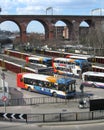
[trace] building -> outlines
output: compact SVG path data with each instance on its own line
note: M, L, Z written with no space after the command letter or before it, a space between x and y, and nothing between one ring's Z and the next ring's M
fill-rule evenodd
M62 38L67 39L69 38L69 34L68 27L66 26L55 26L54 34L56 39L64 39Z
M56 39L62 39L63 37L64 26L55 26L54 34Z

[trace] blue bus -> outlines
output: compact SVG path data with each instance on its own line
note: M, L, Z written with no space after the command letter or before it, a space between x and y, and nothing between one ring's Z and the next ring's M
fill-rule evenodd
M77 59L67 58L63 58L59 57L61 58L54 58L53 61L52 65L55 73L56 73L69 76L76 75L74 76L79 76L84 72L89 71L87 70L91 70L92 67L90 63L86 60L82 59Z
M26 57L26 61L27 63L31 63L39 66L46 67L52 67L52 58L47 57L35 56L37 57L29 56L31 57Z
M60 78L52 76L40 74L28 73L18 73L17 76L17 87L28 90L29 91L33 91L41 94L45 94L51 96L63 98L67 98L74 97L76 94L76 84L75 86L76 81L75 79L67 78Z

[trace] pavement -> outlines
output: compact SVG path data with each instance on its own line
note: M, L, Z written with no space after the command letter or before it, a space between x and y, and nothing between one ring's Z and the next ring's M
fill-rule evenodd
M12 113L10 112L15 113L19 113L17 112L22 113L38 114L53 113L63 113L78 112L88 112L89 110L89 108L81 109L78 108L78 102L76 102L72 103L72 101L68 103L62 103L46 104L40 104L25 106L6 106L6 113ZM1 107L0 108L0 112L4 112L5 108L4 110L4 106L3 106Z

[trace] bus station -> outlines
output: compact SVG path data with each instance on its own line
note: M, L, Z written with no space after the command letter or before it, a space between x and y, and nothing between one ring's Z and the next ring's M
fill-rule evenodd
M52 117L52 115L56 113L59 115L60 113L62 114L61 116L67 121L78 120L82 120L82 118L84 118L86 120L93 119L91 118L96 119L97 117L102 118L102 117L98 112L96 116L95 113L93 118L92 116L88 117L89 113L92 114L90 111L89 107L87 107L83 109L79 107L79 102L81 99L82 94L81 91L80 87L81 83L81 79L77 79L76 87L77 91L77 93L79 97L67 100L68 99L64 99L47 96L45 95L32 92L29 92L23 89L19 89L16 85L16 80L15 80L17 75L14 73L10 71L6 71L5 74L5 81L8 82L8 86L10 91L10 96L11 98L9 103L11 104L5 106L6 108L5 110L4 106L2 106L0 107L1 112L5 112L6 109L6 113L14 113L14 114L19 112L20 113L27 114L28 120L28 121L39 122L43 122L43 116L45 113L44 121L46 122L50 120L50 121L54 120L50 118L45 115L49 114L47 115ZM89 99L100 99L104 98L103 92L102 89L96 88L84 87L83 90L84 95L83 99L84 99L87 101L89 101ZM55 119L55 121L59 121L64 119L62 118L58 118L57 120ZM70 117L71 118L67 118L66 115ZM85 115L86 112L86 116L82 116ZM54 119L55 117L53 115L53 117ZM3 100L5 99L0 99ZM73 114L74 112L74 116ZM78 118L77 116L78 114ZM36 118L33 118L34 117Z

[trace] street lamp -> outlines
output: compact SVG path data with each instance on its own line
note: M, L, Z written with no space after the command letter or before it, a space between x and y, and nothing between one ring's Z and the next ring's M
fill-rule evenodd
M51 15L53 15L53 8L52 7L48 7L47 9L46 7L46 14L47 16L47 11L50 10L51 10Z
M0 6L0 8L0 13L2 10Z

